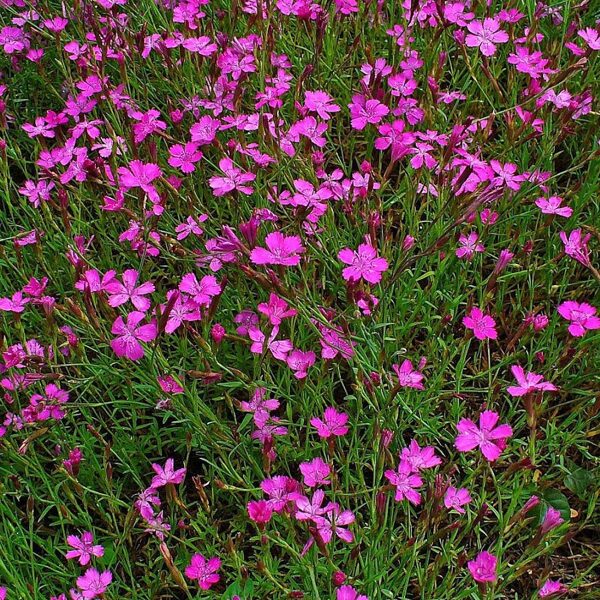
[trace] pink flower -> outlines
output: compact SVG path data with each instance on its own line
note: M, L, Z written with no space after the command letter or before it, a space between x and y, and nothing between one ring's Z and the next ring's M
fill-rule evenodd
M377 251L369 244L360 244L357 251L354 251L349 248L342 249L338 254L338 258L344 263L350 265L344 268L342 273L345 280L353 282L357 282L361 279L373 284L379 283L382 277L382 273L388 269L388 263L386 259L377 257Z
M300 483L292 478L285 476L277 475L272 478L266 479L261 482L260 487L269 497L269 504L274 511L279 513L285 509L289 504L294 503L302 496ZM318 489L315 493L315 497L319 491Z
M315 521L318 533L325 544L330 542L334 533L338 538L350 544L354 539L352 532L344 526L352 524L355 520L354 514L349 510L340 511L340 506L336 503L331 503L329 509L324 516L316 517Z
M267 347L275 359L283 361L286 361L288 353L293 349L293 346L289 339L277 340L275 339L279 331L279 327L274 327L269 336L268 340L263 332L259 328L253 327L249 329L248 334L253 343L250 348L251 353L262 354L265 350L265 343L266 341Z
M496 44L508 42L509 38L508 34L504 31L500 29L500 21L494 18L485 18L483 21L475 20L468 23L467 28L470 33L466 36L465 41L466 45L470 47L478 47L484 56L491 56L495 54L497 49Z
M600 33L594 28L589 27L578 31L578 35L586 42L591 49L596 51L600 50Z
M538 594L540 598L548 598L556 595L557 596L568 592L568 588L558 580L554 580L548 579L540 589L539 588Z
M419 371L414 369L411 361L407 359L402 362L401 366L393 363L392 367L398 378L398 384L402 387L407 387L420 390L424 390L424 386L422 382L425 376Z
M326 439L332 436L344 436L349 430L347 424L349 416L344 412L338 413L334 407L329 407L324 410L323 420L315 417L310 420L311 425L316 428L319 437Z
M148 342L154 340L157 336L157 326L154 320L148 324L138 325L146 316L143 312L135 311L128 314L125 323L121 315L114 322L112 326L111 332L119 337L112 340L110 344L114 352L120 357L124 356L134 361L141 359L144 355L144 350L139 341Z
M199 306L194 300L176 290L169 290L167 293L167 301L166 305L160 305L164 315L165 307L171 305L171 309L168 315L167 321L164 329L165 333L170 334L174 333L180 326L186 322L201 321L202 315ZM173 296L176 296L175 300L172 303Z
M182 483L186 475L186 468L174 469L174 459L170 458L166 460L164 468L157 464L152 464L152 468L156 474L153 478L151 484L152 488L157 489L166 485L170 484L174 485Z
M374 99L367 99L363 94L357 94L352 97L352 101L348 106L350 110L352 128L358 130L363 130L369 124L378 124L389 112L389 108L378 100Z
M185 569L185 574L189 579L196 580L199 586L203 590L207 590L220 580L220 576L216 572L221 568L221 561L217 556L206 560L204 556L200 554L194 554L191 559L190 563Z
M431 446L428 446L421 448L417 441L413 439L410 443L409 446L402 449L400 455L400 461L408 464L413 472L417 472L426 469L435 467L441 464L442 460L435 453L435 448Z
M480 340L491 339L497 339L497 332L495 328L495 320L489 315L484 314L479 308L473 307L468 315L463 318L463 323L465 327L472 330L476 338Z
M568 206L561 207L563 200L560 196L552 196L548 198L540 197L534 203L540 208L542 213L547 214L554 214L568 218L573 214L573 209Z
M495 582L497 579L497 569L498 561L495 556L486 551L482 551L474 560L468 562L468 568L475 581L483 583L488 582Z
M209 185L213 190L213 194L218 197L223 196L235 190L247 195L253 193L253 187L247 184L255 180L256 176L252 173L244 172L235 166L232 160L228 158L222 158L219 163L219 167L225 176L214 176L209 179Z
M330 482L328 478L331 472L330 466L318 457L309 462L304 462L300 464L300 470L303 476L304 482L308 487L316 487L320 485L329 484Z
M293 317L297 315L297 310L289 308L287 302L272 292L269 297L269 303L260 303L258 306L258 310L269 318L270 323L274 326L279 326L284 319Z
M316 358L315 352L309 351L302 351L298 349L294 349L287 355L286 362L288 367L294 371L294 376L298 379L303 379L307 376L307 372L310 367L314 365Z
M144 163L139 160L132 160L128 167L118 167L120 186L126 191L130 189L139 187L145 192L152 201L158 203L160 199L158 192L152 182L156 179L162 177L162 172L158 165L151 163Z
M315 112L324 120L329 120L331 117L331 113L335 113L341 110L340 106L336 105L333 101L332 97L326 92L319 90L315 91L305 91L305 107L311 112Z
M560 511L552 507L549 507L546 512L544 516L543 520L540 526L540 533L544 534L561 525L565 521L561 515Z
M110 571L106 571L99 573L95 568L88 568L82 576L78 577L76 582L81 594L84 599L92 599L104 593L112 580L112 574Z
M421 494L415 490L423 485L423 481L420 476L414 473L412 466L408 463L401 460L396 471L390 470L385 470L385 477L396 487L395 500L400 501L406 499L415 506L421 503Z
M175 229L177 233L177 240L181 241L186 238L191 234L198 236L202 235L204 231L199 225L209 219L208 214L202 214L197 219L192 216L188 216L185 222L178 225Z
M466 488L462 488L458 489L451 486L447 488L444 497L444 504L446 508L453 509L462 514L466 513L464 509L461 507L469 503L470 503L472 499L469 492Z
M336 600L369 600L366 595L359 595L357 591L353 587L349 585L343 585L336 590Z
M151 305L151 301L143 296L147 295L155 291L155 285L151 282L147 282L137 286L137 282L139 274L135 269L128 269L123 274L121 283L116 278L111 280L102 287L109 296L108 302L110 306L115 307L120 306L130 300L135 308L140 311L147 311Z
M5 297L0 299L0 311L11 312L18 314L24 312L26 304L30 302L29 298L24 297L23 292L19 291L13 294L11 298Z
M250 256L250 260L255 264L261 265L270 264L289 266L297 266L300 262L300 254L304 253L305 249L302 245L300 237L296 236L285 236L281 233L277 231L267 235L265 239L265 243L268 249L257 247L253 249Z
M204 154L198 148L198 144L193 142L189 142L184 145L176 144L169 148L169 155L168 164L175 168L179 168L183 173L188 174L195 171L195 163L201 160Z
M67 552L65 556L68 559L78 558L80 565L84 566L88 564L92 556L101 557L104 553L104 549L102 545L93 545L93 534L87 530L81 536L69 535L67 538L67 543L74 549Z
M459 240L460 247L456 249L455 253L458 258L470 260L474 257L475 253L481 253L486 249L481 243L478 243L478 234L475 232L471 232L466 236L462 234L460 235Z
M575 229L567 236L565 231L560 232L560 238L564 245L564 252L570 257L587 267L591 267L590 252L587 243L591 237L591 234L582 235L582 229Z
M252 501L247 504L247 509L250 519L260 525L264 524L270 521L273 511L267 500L260 500L258 501Z
M222 290L220 285L215 277L211 275L203 276L199 282L194 273L188 273L183 276L179 286L179 291L188 294L198 306L207 306L211 303L212 299L220 294Z
M323 507L322 505L325 498L325 492L320 489L316 489L313 495L312 500L305 496L298 494L295 500L297 511L295 515L296 519L303 521L309 520L316 522L317 518L325 514L331 507L333 503L328 503Z
M479 419L479 428L474 422L469 419L461 419L457 425L457 429L459 433L455 440L455 447L461 452L467 452L479 446L484 457L490 461L495 461L500 455L506 445L506 440L513 435L512 428L507 423L496 427L499 418L498 414L492 411L486 410L481 413Z
M582 337L587 331L600 329L600 317L596 316L597 309L591 305L586 303L580 303L573 301L567 301L558 306L557 310L560 315L571 322L568 328L569 333L573 336L578 337Z
M517 386L510 386L506 389L510 395L514 397L520 397L535 391L556 391L558 388L549 382L543 380L543 376L535 373L529 372L525 373L523 368L518 365L512 365L511 370L518 384Z

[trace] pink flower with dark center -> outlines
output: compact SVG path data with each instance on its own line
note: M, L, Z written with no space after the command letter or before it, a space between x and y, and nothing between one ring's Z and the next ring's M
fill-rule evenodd
M478 243L479 236L476 232L472 232L467 235L461 234L459 238L459 248L456 249L455 253L458 258L470 260L474 257L475 253L481 253L486 249L481 243Z
M468 568L474 580L481 583L490 582L495 582L497 579L497 569L498 561L495 556L486 551L482 551L474 560L468 562Z
M338 258L344 263L350 266L344 268L342 274L345 280L353 282L357 282L361 279L373 284L379 283L382 277L382 273L388 269L388 263L386 259L377 256L377 251L369 244L360 244L357 251L354 251L349 248L342 249L338 254Z
M561 316L571 322L568 328L569 333L575 337L583 337L587 331L600 329L600 317L596 316L597 309L588 303L580 303L573 301L567 301L558 306L557 311Z
M396 487L395 500L399 502L406 499L415 506L421 503L421 494L415 490L423 485L423 481L420 476L414 473L412 466L408 463L401 460L396 471L390 470L386 470L384 474L391 484Z
M152 464L152 468L156 474L153 478L151 484L152 488L156 489L172 483L173 485L182 483L186 475L186 468L182 468L175 470L174 465L174 459L170 458L166 460L164 467L163 467L158 464Z
M328 478L331 472L330 466L318 457L311 461L301 463L299 468L303 476L304 482L308 487L316 487L320 485L326 485L330 484L330 480Z
M299 236L285 236L280 232L276 231L267 235L265 239L265 244L268 248L257 247L253 249L250 256L250 260L255 264L260 265L268 265L273 264L287 266L297 266L300 262L300 255L306 251Z
M465 327L472 330L475 337L480 340L491 339L497 339L497 332L495 328L496 324L494 319L489 315L484 314L479 308L473 307L468 315L463 318L463 323Z
M108 304L113 307L118 307L130 301L138 311L146 311L151 307L151 302L145 296L155 291L155 285L151 282L147 282L137 285L138 278L139 274L137 270L129 269L123 273L121 284L116 278L111 280L103 286L104 291L109 295Z
M466 488L462 488L458 489L452 486L447 488L444 497L444 504L446 508L453 509L462 514L465 514L465 509L461 507L469 503L470 503L472 499L469 492Z
M82 576L78 577L76 582L83 599L92 599L104 593L112 580L112 573L109 571L99 572L93 568L89 568Z
M435 454L435 448L431 446L428 446L421 448L416 440L411 440L409 446L402 449L400 455L400 461L408 464L413 472L419 472L419 471L439 466L442 462L441 458Z
M67 559L72 559L77 558L80 565L84 566L88 564L92 556L100 557L104 555L104 549L102 545L93 545L93 534L86 530L81 536L69 535L67 538L67 543L74 549L69 551L65 555Z
M592 50L599 51L600 49L600 32L596 29L590 27L578 30L578 35L585 41Z
M591 266L590 253L588 246L588 243L591 237L590 233L582 235L582 229L575 229L567 236L565 231L560 232L560 238L564 245L564 253L588 268Z
M504 31L500 29L500 23L498 19L492 18L485 18L483 21L475 20L468 23L467 28L470 33L465 38L466 45L470 47L478 47L483 55L488 57L494 55L497 49L496 44L505 43L509 40L508 34Z
M356 130L363 130L369 124L378 124L389 112L389 108L378 100L374 99L368 99L362 94L352 95L352 101L348 106L350 110L352 128Z
M349 418L347 414L342 412L340 413L333 407L329 407L325 409L322 420L315 417L310 420L311 425L316 428L319 437L326 439L333 436L345 436L349 429L347 423Z
M199 282L194 273L188 273L183 276L179 286L179 291L190 295L195 303L199 306L207 306L211 303L212 299L220 294L222 290L220 285L215 277L211 275L203 276Z
M506 389L510 395L514 397L520 397L536 391L556 391L558 388L551 383L544 380L542 375L530 372L525 373L524 369L518 365L512 365L511 371L518 384L517 386L510 386Z
M223 196L234 191L238 191L244 194L248 195L252 194L253 190L252 186L248 184L256 179L256 175L252 173L246 172L235 166L232 160L228 158L222 158L219 162L219 167L225 176L214 176L209 179L209 185L213 190L213 194L217 197Z
M455 440L455 447L461 452L466 452L479 447L482 453L486 459L493 462L498 458L506 446L506 440L513 435L512 428L507 424L496 426L499 419L499 415L492 411L486 410L481 413L479 419L479 427L470 419L461 419L457 425L457 429L459 433Z
M30 301L30 299L24 296L23 292L19 291L13 294L11 298L5 297L0 299L0 311L11 312L18 314L24 312L26 306Z
M154 320L147 324L138 325L145 317L144 312L134 311L127 315L125 322L121 315L115 320L112 326L111 332L118 336L110 342L113 351L120 357L124 356L134 361L141 359L144 355L144 350L139 341L148 343L157 337L157 326Z
M423 383L424 375L419 371L414 369L411 361L407 359L402 362L401 366L393 363L392 367L398 378L398 384L402 387L407 387L421 390L425 390Z
M536 206L541 209L541 212L545 214L555 214L567 218L573 214L573 209L568 206L561 206L563 199L558 196L552 196L548 198L540 197L535 202Z
M294 349L287 355L286 362L288 367L294 371L294 376L298 379L304 379L307 375L308 369L315 364L316 357L315 353L311 351L302 351L298 349Z
M197 143L189 142L184 145L176 144L169 148L169 152L170 156L168 160L168 164L175 168L179 168L183 173L188 174L195 171L195 164L202 159L203 153L198 149L199 147Z
M293 317L297 315L297 310L289 307L287 302L272 292L269 297L269 303L260 303L258 306L258 310L269 318L270 323L274 326L279 326L284 319Z
M203 590L208 590L221 579L217 572L221 566L221 561L218 557L214 557L207 560L202 554L194 554L191 559L190 563L185 569L185 574L189 579L196 580L199 586Z
M301 490L301 486L299 482L289 477L278 475L271 478L263 480L260 485L261 489L270 497L268 501L273 511L280 513L290 504L295 503L298 499L302 497Z
M250 351L255 354L262 354L265 350L265 344L273 356L276 360L286 361L288 353L293 350L293 346L289 339L277 340L275 339L279 331L279 327L274 327L271 332L268 339L262 331L255 327L249 329L248 334L253 343L250 348Z

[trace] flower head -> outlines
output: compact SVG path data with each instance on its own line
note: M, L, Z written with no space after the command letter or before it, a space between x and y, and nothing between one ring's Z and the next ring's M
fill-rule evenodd
M199 586L203 590L207 590L221 579L217 572L221 566L221 561L218 557L214 557L207 560L202 554L194 554L191 559L190 563L185 569L185 574L189 579L196 580Z
M459 434L455 440L455 447L461 452L467 452L479 446L484 457L490 461L495 461L500 455L506 445L506 440L512 436L512 428L507 424L496 426L499 419L499 415L492 411L486 410L481 413L479 420L479 426L469 419L461 419L457 425Z
M495 582L497 579L497 571L498 561L497 557L487 551L483 551L473 560L468 562L468 568L475 581L483 583L488 582Z
M468 315L463 318L463 323L467 328L472 330L475 337L480 340L491 339L497 339L496 322L490 315L485 314L477 307L473 307Z

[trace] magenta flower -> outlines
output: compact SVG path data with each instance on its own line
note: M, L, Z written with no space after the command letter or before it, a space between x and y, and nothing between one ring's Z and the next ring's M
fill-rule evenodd
M567 236L566 232L563 231L559 233L560 238L564 245L564 253L588 268L591 266L590 253L587 243L591 237L591 234L582 235L582 229L575 229Z
M558 596L564 594L568 592L568 588L558 580L554 580L548 579L538 591L538 596L541 598L549 598L554 596Z
M461 452L466 452L478 447L480 448L482 453L487 460L494 461L500 456L506 445L506 440L513 435L512 428L507 423L496 427L499 418L498 414L492 411L486 410L481 413L479 419L479 428L474 422L469 419L461 419L457 425L457 429L459 433L455 440L455 447Z
M444 504L446 508L453 509L462 514L465 514L465 509L461 507L469 503L470 503L472 499L469 492L466 488L462 488L458 489L451 486L447 488L444 497Z
M152 468L156 474L153 478L151 484L152 488L157 489L166 485L171 484L176 485L182 483L186 475L186 468L174 469L174 459L170 458L166 460L164 468L157 464L152 464Z
M540 197L535 202L536 206L541 209L541 212L545 214L554 214L568 218L573 214L573 209L568 206L561 206L563 199L558 196L552 196L548 198Z
M233 191L238 191L249 196L253 192L253 188L248 184L257 178L253 173L244 172L234 165L233 161L228 158L222 158L219 162L219 167L225 176L214 176L209 179L209 185L213 190L213 194L218 197L223 196Z
M596 316L597 309L591 305L586 303L580 303L573 301L567 301L558 306L557 310L560 315L571 322L568 328L569 333L575 337L583 337L587 331L600 329L600 317Z
M495 328L495 320L489 315L484 314L479 308L473 307L468 315L463 318L463 323L465 327L472 330L475 337L480 340L491 339L497 339L497 332Z
M83 599L92 599L104 593L112 580L112 574L110 571L106 571L99 573L95 568L88 568L83 576L78 577L76 582Z
M483 21L475 20L468 23L467 28L470 33L465 38L465 44L470 47L478 47L483 55L488 57L494 55L497 49L496 44L505 43L509 40L508 34L504 31L500 29L500 23L498 19L494 18L485 18Z
M336 600L370 600L366 595L359 594L352 586L348 585L343 585L336 590Z
M561 515L560 511L552 507L549 507L544 515L543 521L540 526L540 533L544 534L561 525L565 521Z
M324 516L316 517L314 521L317 527L318 534L326 545L330 542L334 534L343 541L350 543L354 540L353 534L346 526L352 524L355 520L355 515L349 510L340 511L340 506L336 503L330 503L329 508Z
M340 106L339 106L334 103L332 98L328 93L321 90L315 91L305 91L305 106L308 111L317 113L323 120L329 120L331 117L331 113L335 113L341 110Z
M330 466L318 457L309 462L304 462L300 464L300 470L302 474L305 485L309 487L316 487L320 485L327 485L331 483L328 478L331 472Z
M176 144L169 148L169 152L170 156L168 160L168 164L175 168L179 168L183 173L188 174L195 171L195 164L202 159L203 153L198 149L199 147L197 143L189 142L184 145Z
M69 551L65 555L67 559L71 559L78 558L79 564L83 566L87 565L89 563L92 556L101 557L104 553L104 549L102 545L93 545L93 534L87 530L81 536L69 535L67 538L67 543L74 549Z
M497 571L498 561L497 557L486 551L482 551L474 560L468 562L468 568L474 580L481 583L490 582L495 582L497 579Z
M514 397L520 397L535 391L556 391L558 388L551 383L544 380L542 375L530 372L525 373L523 368L518 365L511 366L511 370L518 384L517 386L510 386L506 389L510 395Z
M138 325L145 317L144 312L134 311L127 315L125 323L123 317L119 316L114 322L112 326L111 332L118 336L109 343L117 356L122 357L124 356L134 361L141 359L144 355L144 350L139 341L148 343L156 338L158 333L156 323L153 319L149 324Z
M320 489L316 489L313 495L312 500L305 496L298 494L295 500L297 511L295 515L296 519L303 521L309 520L315 522L320 517L327 513L332 508L332 503L328 503L323 507L322 505L325 498L325 492Z
M578 35L588 44L589 48L596 51L600 50L600 32L596 29L589 27L578 31Z
M179 285L179 290L184 293L190 295L197 306L208 306L211 302L213 298L221 293L221 287L216 278L211 275L203 276L199 282L194 273L188 273L183 276Z
M194 300L176 290L169 290L167 293L167 301L166 305L161 305L161 310L164 312L167 305L171 304L171 309L168 315L167 321L164 329L165 333L170 334L174 333L180 326L186 322L192 322L201 320L202 316L199 306ZM174 296L177 296L172 304L171 301Z
M221 579L217 572L221 566L221 561L217 556L206 560L204 556L200 554L194 554L191 559L190 563L185 569L185 574L189 579L196 580L199 586L203 590L208 590L211 586L215 584Z
M30 299L24 296L23 292L19 291L13 294L11 298L5 297L0 299L0 311L11 312L18 314L24 312L26 306L30 301Z
M282 512L289 504L293 504L302 496L300 483L294 479L286 476L277 475L271 478L266 479L261 482L260 487L269 497L268 502L274 512ZM318 491L318 489L315 493L315 497Z
M313 351L302 351L298 349L294 349L286 356L286 362L289 368L294 371L294 376L298 379L304 379L307 375L308 369L315 364L316 356Z
M332 436L344 436L349 430L347 424L349 416L344 412L338 413L334 407L329 407L324 410L323 420L315 417L310 420L311 425L316 428L319 437L326 439Z
M271 233L266 236L265 241L267 248L257 247L253 249L250 256L250 260L255 264L260 265L268 265L273 264L287 266L297 266L300 262L300 255L306 251L299 236L285 236L281 233L277 231Z
M135 188L141 188L148 196L152 201L158 203L160 199L158 192L152 182L162 176L162 172L158 165L151 163L144 163L138 160L132 160L128 167L118 167L120 187L126 191Z
M424 386L422 382L425 376L419 371L414 369L411 361L407 359L402 362L401 366L393 363L392 367L398 378L398 384L402 387L407 387L420 390L424 390Z
M386 470L384 474L391 484L396 487L395 498L396 502L406 499L415 506L421 503L421 494L415 490L423 485L423 481L421 477L413 472L412 466L407 462L401 460L396 471L390 470Z
M147 295L155 291L155 285L151 282L147 282L137 286L139 272L133 269L128 269L123 274L121 283L116 278L111 280L103 286L104 291L109 295L108 304L113 307L118 307L130 301L138 311L147 311L151 305L151 301L143 296Z
M386 259L378 257L376 249L369 244L360 244L357 251L354 251L349 248L342 249L338 254L338 258L344 263L350 266L344 268L342 274L345 280L353 282L357 282L363 279L369 283L376 284L380 282L382 277L382 273L388 269L388 263Z
M389 108L378 100L374 99L367 99L363 94L357 94L352 97L352 101L348 106L350 110L352 128L358 130L363 130L369 124L378 124L389 112Z
M269 297L269 303L260 303L258 306L258 310L269 318L270 323L274 326L279 326L284 319L293 317L297 315L297 310L289 307L287 302L272 292Z
M410 443L409 446L402 449L400 455L401 462L407 463L413 472L417 472L425 469L434 468L442 463L442 459L435 454L435 448L432 446L428 446L421 448L417 441L413 439Z
M266 524L271 519L273 511L267 500L260 500L258 501L250 501L247 505L248 514L251 520L260 525Z
M270 352L276 360L286 361L288 353L293 350L293 346L289 339L277 340L275 339L279 331L279 327L274 327L271 332L268 339L262 331L255 327L249 329L248 334L253 343L251 344L250 351L256 354L262 354L265 350L265 342Z
M475 253L482 253L486 248L480 243L478 243L478 234L475 232L471 232L466 236L461 234L459 238L459 246L456 250L455 253L458 258L470 260L474 257Z

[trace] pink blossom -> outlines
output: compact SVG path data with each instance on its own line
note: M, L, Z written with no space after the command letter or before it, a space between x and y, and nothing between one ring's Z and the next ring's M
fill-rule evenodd
M494 319L490 315L484 314L478 307L473 307L468 315L463 318L463 323L465 327L472 330L476 338L480 340L491 339L497 339L497 332L495 328L496 324Z
M334 103L332 98L328 93L321 90L315 91L305 91L305 106L309 111L317 113L322 119L327 120L331 119L331 113L335 113L341 110L340 106Z
M565 521L561 515L560 511L550 506L546 511L544 515L543 520L540 526L540 533L544 534L561 525Z
M138 311L133 311L126 316L126 323L120 315L114 322L112 326L111 332L118 336L110 342L113 351L120 357L124 356L133 361L141 359L144 355L144 350L139 341L148 342L154 340L157 336L157 326L154 320L147 324L138 325L145 317L145 313Z
M6 297L0 298L0 311L11 312L19 314L24 312L26 304L30 302L30 299L24 296L23 292L19 291L13 294L11 298Z
M571 322L568 328L569 333L575 337L583 337L587 331L600 329L600 317L596 316L597 309L588 303L579 303L575 301L567 301L558 306L557 311L561 316Z
M455 253L458 258L470 260L474 257L475 253L482 253L486 248L480 243L477 242L479 237L476 232L471 232L466 236L462 233L459 238L460 247L456 249Z
M298 499L302 497L300 484L292 478L285 476L279 475L263 480L260 485L261 489L269 496L269 503L273 511L280 513L290 504L295 503ZM318 489L315 493L315 497L319 491Z
M168 164L175 168L179 168L183 173L188 174L195 171L195 164L202 159L203 153L198 149L199 147L197 143L189 142L184 145L176 144L169 148L169 152L170 156L168 160Z
M392 367L398 378L398 384L402 387L407 387L421 390L425 390L423 383L424 375L419 371L414 369L411 360L405 359L401 365L393 364Z
M558 196L552 196L548 198L540 197L534 203L540 208L542 213L547 214L555 214L567 218L573 214L573 209L568 206L561 206L563 199Z
M217 197L223 196L234 191L238 191L249 196L253 191L253 187L247 184L255 180L256 176L252 173L245 172L235 166L232 160L228 158L222 158L219 162L219 167L225 176L214 176L209 179L209 185L213 190L213 194Z
M89 568L83 575L77 578L77 585L81 593L82 598L87 599L92 599L104 593L112 580L112 573L109 571L99 572L93 568Z
M217 572L221 566L221 561L218 557L214 557L207 560L202 554L194 554L191 559L190 564L185 569L185 574L189 579L196 580L199 586L203 590L208 590L221 579Z
M256 327L249 328L248 334L253 343L250 348L251 353L262 354L265 350L265 341L267 346L267 347L275 359L285 361L289 352L293 350L293 345L288 339L278 340L275 339L279 331L279 327L273 327L268 339L262 331Z
M556 391L558 388L549 382L543 380L543 376L535 373L529 372L525 373L523 368L518 365L512 365L511 370L518 384L517 386L510 386L506 389L510 395L514 397L520 397L533 392L538 391L542 392L547 391Z
M121 187L126 191L130 189L139 187L144 191L153 202L159 202L160 198L156 189L152 182L156 179L162 177L162 172L158 165L151 163L144 163L139 160L132 160L128 167L119 167L118 171Z
M357 251L354 251L349 248L342 249L338 254L338 258L344 263L350 265L344 268L342 274L345 280L353 282L357 282L361 279L373 284L379 283L382 277L382 273L388 269L388 263L386 259L377 256L377 251L369 244L360 244Z
M338 503L331 503L329 509L324 515L315 518L315 522L319 535L325 544L330 542L334 534L343 541L350 543L354 540L354 535L346 526L352 524L355 520L354 514L349 510L345 510L341 511Z
M255 264L262 265L272 264L288 266L297 266L300 262L300 255L306 251L299 236L285 236L278 231L274 231L266 236L265 241L267 248L257 247L253 249L250 256L250 260Z
M206 275L199 281L194 273L188 273L183 276L179 286L180 291L191 296L194 302L199 306L207 306L211 303L212 299L220 294L222 290L220 285L215 277L211 275Z
M359 594L352 586L348 585L343 585L336 590L336 600L370 600L366 595Z
M349 430L347 423L349 418L347 414L342 412L339 413L334 407L329 407L325 409L322 421L320 418L313 417L310 421L311 425L316 428L319 437L326 439L332 436L344 436Z
M196 218L192 216L188 216L185 222L178 225L175 229L177 236L177 240L181 241L181 240L185 239L191 234L198 236L203 235L203 230L200 226L200 224L208 220L208 214L202 214Z
M467 452L479 446L484 457L490 461L495 461L504 449L506 445L506 440L513 435L512 428L507 423L496 427L499 418L498 414L489 410L481 412L479 419L479 428L474 422L469 419L461 419L457 425L457 429L459 433L455 440L455 447L461 452Z
M570 257L587 267L591 267L590 252L587 243L591 237L591 234L582 235L582 229L575 229L567 236L566 232L562 231L559 235L564 245L564 252Z
M123 274L122 279L122 283L115 278L106 283L103 287L104 290L109 296L108 302L111 307L118 307L130 300L136 309L140 311L146 311L151 307L151 302L145 296L155 291L155 287L152 282L148 282L137 285L139 273L133 269L128 269Z
M274 326L279 326L284 319L293 317L297 315L297 309L289 308L288 303L272 292L269 297L269 303L260 303L258 306L258 310L269 318L270 323Z
M596 51L600 50L600 34L597 29L589 27L578 31L578 35L586 42L591 49Z
M501 43L506 43L509 39L508 33L500 29L500 23L498 19L494 18L485 18L483 21L475 20L468 23L467 28L470 33L465 38L466 45L470 47L478 47L483 55L488 57L494 55L497 49L496 44Z
M549 597L565 594L568 592L568 588L558 580L554 580L548 579L538 591L538 596L541 598L551 598Z
M260 500L258 501L252 501L247 504L247 508L248 514L251 520L260 525L264 524L270 521L273 511L267 500Z
M446 508L453 509L462 514L465 514L465 509L461 507L471 502L471 497L469 491L465 488L458 489L452 486L447 488L444 497L444 504Z
M152 488L157 489L169 484L178 484L182 483L186 475L186 468L174 469L174 459L170 458L166 460L164 467L162 467L158 464L152 464L152 468L156 474L153 478L151 484Z
M307 372L310 367L314 365L316 358L315 353L311 351L302 351L298 349L294 349L287 355L286 362L288 367L294 371L294 376L298 379L303 379L307 376Z
M401 460L396 471L390 470L386 470L384 474L391 484L396 487L395 500L399 502L405 499L415 506L421 503L421 494L415 490L423 485L423 481L421 477L413 472L412 466L407 462Z
M331 472L330 466L318 457L309 462L304 462L300 464L300 470L303 476L304 482L308 487L315 487L326 484L331 484L328 478Z
M363 130L369 124L378 124L389 112L389 108L376 99L367 99L364 95L359 94L352 96L352 101L348 106L350 110L352 128L356 130Z
M81 536L69 535L67 538L67 543L74 549L67 552L65 556L68 559L78 558L79 564L83 566L87 565L89 563L92 556L100 557L104 555L104 549L102 545L93 545L93 534L87 530Z
M497 569L498 561L495 556L486 551L482 551L474 560L468 562L468 568L475 581L483 583L488 582L495 582L497 579Z
M421 448L417 441L413 439L410 443L409 446L402 449L400 455L400 461L408 464L413 472L419 472L419 471L435 467L442 463L442 459L435 454L435 448L431 446L428 446Z

